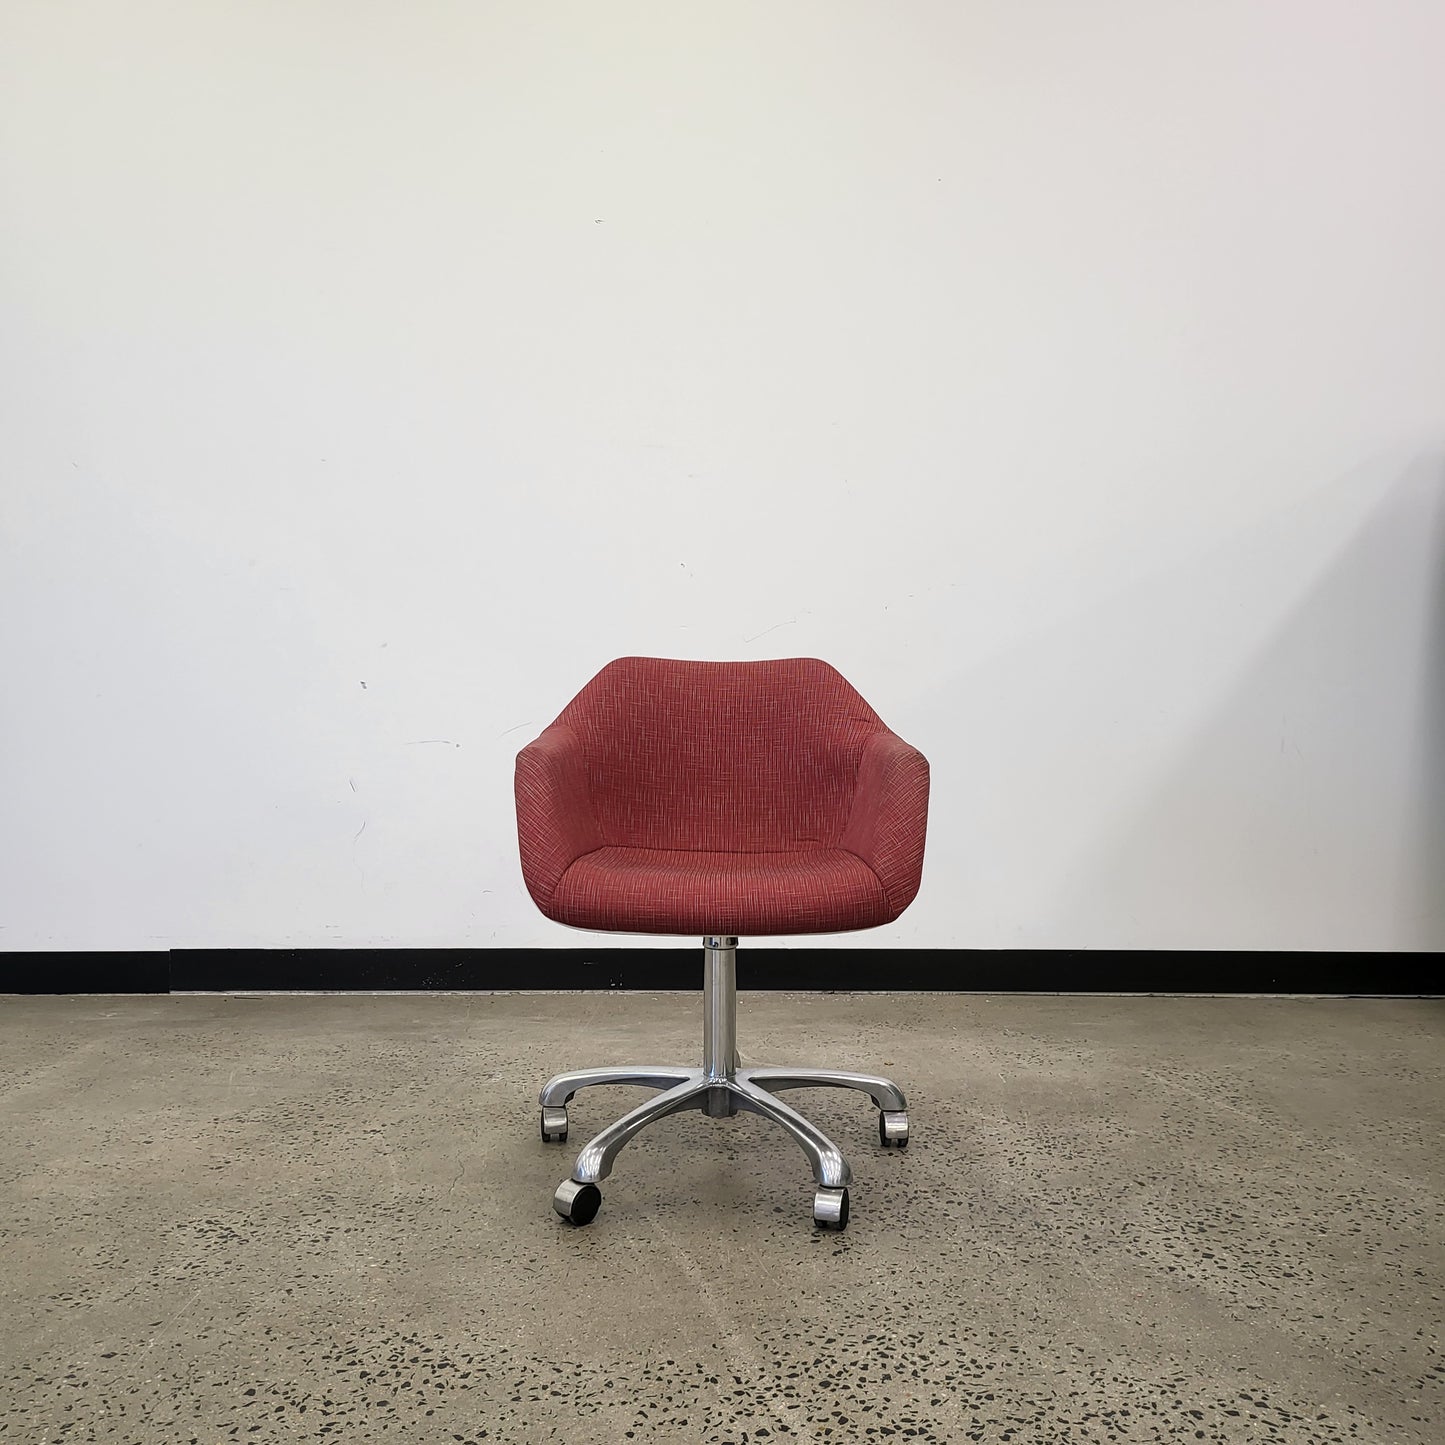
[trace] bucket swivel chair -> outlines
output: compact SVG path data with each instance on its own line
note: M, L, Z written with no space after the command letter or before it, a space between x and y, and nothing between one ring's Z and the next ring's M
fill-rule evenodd
M881 1145L902 1148L909 1141L905 1095L887 1078L820 1068L742 1067L735 1045L737 936L829 933L877 926L895 920L918 893L923 859L929 776L926 759L889 729L836 669L815 659L717 663L626 657L608 664L517 759L515 785L523 877L533 901L552 920L587 930L704 935L702 1067L651 1065L591 1068L557 1074L541 1089L541 1136L546 1142L566 1142L569 1102L579 1089L601 1084L636 1084L661 1091L591 1139L554 1195L555 1212L577 1226L592 1221L617 1154L642 1128L674 1112L693 1109L719 1119L747 1110L779 1124L802 1147L817 1183L812 1212L819 1226L841 1230L848 1223L850 1168L840 1149L809 1121L775 1096L787 1089L832 1086L866 1092L878 1109Z

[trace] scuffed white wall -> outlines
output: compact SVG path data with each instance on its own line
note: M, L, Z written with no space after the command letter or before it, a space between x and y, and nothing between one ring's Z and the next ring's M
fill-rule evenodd
M828 657L934 762L934 817L924 893L900 923L847 945L1323 948L1445 946L1445 169L1444 8L1409 1L1191 5L1134 0L838 4L127 3L10 3L0 46L0 674L3 678L0 948L303 945L575 945L586 939L539 918L518 878L510 797L511 755L610 656Z

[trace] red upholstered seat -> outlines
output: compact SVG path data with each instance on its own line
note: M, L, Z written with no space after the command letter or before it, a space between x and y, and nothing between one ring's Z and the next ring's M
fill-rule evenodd
M738 853L604 847L576 861L563 876L553 896L553 917L585 927L639 932L749 934L834 931L868 927L888 920L887 898L878 877L860 858L840 848L760 853Z
M839 672L815 658L723 664L626 657L607 665L517 759L516 797L523 875L530 894L547 917L581 928L642 933L790 934L860 929L892 921L912 902L920 882L927 812L928 766L922 755L891 732Z

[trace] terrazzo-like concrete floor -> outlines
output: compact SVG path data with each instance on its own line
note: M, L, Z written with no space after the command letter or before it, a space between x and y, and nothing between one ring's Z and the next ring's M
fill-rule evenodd
M579 1231L553 1215L549 1199L578 1145L643 1094L614 1088L577 1096L567 1151L539 1140L534 1093L546 1075L566 1066L624 1061L693 1062L700 1046L696 995L0 998L0 1442L83 1442L647 1441L1430 1442L1445 1440L1442 1004L1433 1002L743 995L738 1016L744 1062L829 1063L892 1073L909 1094L913 1139L906 1152L881 1151L867 1098L828 1090L788 1095L849 1152L855 1175L851 1227L841 1236L815 1231L803 1154L759 1118L672 1117L623 1151L596 1222Z

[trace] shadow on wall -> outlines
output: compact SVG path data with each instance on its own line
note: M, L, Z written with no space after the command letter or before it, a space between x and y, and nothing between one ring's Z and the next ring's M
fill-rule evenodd
M1439 464L1415 466L1387 492L1329 566L1298 598L1244 671L1220 690L1191 739L1160 772L1155 789L1084 860L1063 900L1064 915L1110 899L1127 900L1147 933L1165 946L1400 949L1445 947L1445 762L1440 749L1445 710L1445 476ZM1267 547L1239 559L1240 581L1267 559Z
M1426 529L1428 560L1431 576L1423 638L1424 654L1422 660L1423 691L1418 715L1419 733L1413 750L1418 761L1417 818L1414 840L1414 866L1410 873L1412 887L1404 901L1405 917L1399 946L1426 949L1445 949L1445 464L1435 467L1433 505ZM1428 987L1439 988L1439 979L1425 981Z
M1389 477L1366 471L1343 477L1182 564L1135 581L1021 645L957 676L942 699L969 744L963 811L988 825L959 840L973 926L995 944L1125 948L1400 949L1445 947L1445 465L1437 459Z

